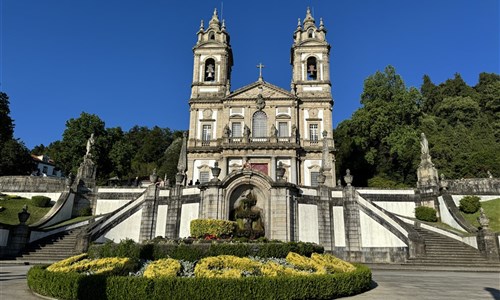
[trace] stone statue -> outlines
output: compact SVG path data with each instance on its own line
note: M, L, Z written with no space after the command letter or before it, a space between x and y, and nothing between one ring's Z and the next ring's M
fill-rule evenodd
M277 133L277 130L275 125L273 124L272 123L270 131L271 135L271 137L276 137Z
M245 138L248 138L250 135L250 129L246 124L244 127L244 131L243 133Z
M421 142L420 140L421 148L421 153L425 155L426 153L427 155L429 154L428 141L424 133L421 133Z
M223 136L226 138L230 137L231 133L231 131L228 125L226 124L223 130Z
M95 144L94 133L92 133L90 137L87 141L86 148L86 156L91 155L91 152L93 148L94 142Z
M489 218L485 215L484 210L481 206L479 210L480 211L480 215L477 219L482 228L487 229L489 226Z

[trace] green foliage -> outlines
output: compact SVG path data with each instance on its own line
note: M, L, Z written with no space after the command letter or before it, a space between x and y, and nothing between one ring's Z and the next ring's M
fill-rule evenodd
M92 210L90 206L85 206L87 207L80 208L78 211L78 216L82 217L87 216L91 216L92 214Z
M481 207L483 208L484 214L490 219L489 228L494 232L500 232L500 198L487 201L481 203ZM467 221L474 226L481 227L477 219L480 215L479 211L472 214L462 213L462 214Z
M190 228L191 236L196 237L204 237L205 235L209 235L217 237L231 236L234 231L236 227L236 222L232 221L225 220L211 219L196 219L191 221Z
M171 241L164 242L157 239L144 244L137 244L130 240L121 241L120 244L109 242L101 245L95 244L89 247L88 254L90 258L115 257L128 257L136 259L145 259L154 260L168 257L188 261L196 261L204 257L223 255L232 255L240 257L251 256L256 256L264 258L274 257L279 258L285 258L289 252L294 252L309 257L313 253L324 253L324 248L317 244L301 242L290 242L286 243L280 242L254 243L206 243L178 244Z
M22 142L16 139L11 139L4 142L0 142L0 176L21 175L28 175L35 169L35 165L28 150Z
M436 222L437 220L436 210L433 208L424 206L420 206L415 208L415 216L418 220L430 222Z
M27 205L30 216L26 223L28 225L32 224L36 222L46 215L51 208L49 207L38 207L31 205L31 199L27 199L16 195L9 195L3 198L0 202L0 206L2 206L6 209L0 212L0 223L4 224L15 225L19 224L18 214L22 209L24 205Z
M0 145L8 141L13 139L14 125L13 121L10 116L10 109L9 107L10 103L8 95L0 91Z
M62 299L93 299L130 299L132 294L134 299L257 299L329 299L358 294L370 288L372 278L370 269L362 265L356 265L356 270L349 273L344 273L310 276L251 277L235 278L163 278L153 280L141 277L116 276L108 277L93 275L88 276L70 273L64 274L46 271L43 266L34 266L28 273L28 285L30 289L42 295Z
M48 207L51 201L51 198L49 197L39 195L37 196L33 196L31 199L31 205L38 207Z
M485 177L488 170L498 177L495 170L500 170L500 128L500 75L496 74L480 73L478 85L472 87L468 86L459 74L438 85L434 84L428 75L424 76L420 92L413 88L406 88L402 79L395 71L391 65L382 72L377 72L366 79L361 100L362 107L355 112L351 119L341 122L335 130L339 176L344 174L347 168L355 175L353 185L364 186L384 186L389 187L396 183L414 187L417 180L416 173L420 160L419 136L423 131L427 137L433 162L441 173L450 178Z
M407 186L390 179L385 176L376 176L368 180L368 187L387 188L405 188L409 186Z
M468 214L472 214L478 211L481 206L480 199L478 196L474 196L470 195L471 196L466 196L461 199L459 203L459 209L463 212Z

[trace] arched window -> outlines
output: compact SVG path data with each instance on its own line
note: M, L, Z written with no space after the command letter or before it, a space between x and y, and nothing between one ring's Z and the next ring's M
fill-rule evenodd
M314 32L311 28L308 32L308 38L314 38L315 37Z
M315 57L309 57L307 60L307 79L310 80L317 80L317 61Z
M262 111L258 111L254 113L252 120L252 131L253 137L266 137L267 135L267 115Z
M209 40L215 40L215 36L214 32L210 32L209 35Z
M215 68L215 63L214 59L210 58L205 61L205 72L204 81L215 81L215 75L216 77Z

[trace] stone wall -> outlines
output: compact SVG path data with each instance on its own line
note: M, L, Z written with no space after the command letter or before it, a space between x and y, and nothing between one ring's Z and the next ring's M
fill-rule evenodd
M448 193L453 194L471 195L494 194L500 194L500 178L469 178L471 179L447 180L443 180L441 185L447 185Z
M27 192L35 192L52 193L63 192L66 188L66 184L65 179L49 177L31 176L4 176L0 178L0 191L4 193Z

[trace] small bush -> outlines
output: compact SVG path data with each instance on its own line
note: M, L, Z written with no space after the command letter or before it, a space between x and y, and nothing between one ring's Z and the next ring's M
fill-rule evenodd
M431 222L435 222L437 221L436 210L433 208L428 207L424 206L420 206L415 208L415 216L418 220Z
M78 211L78 215L81 216L91 216L92 214L92 210L90 206L88 206L86 207L80 208Z
M168 258L160 259L153 262L148 265L145 270L143 276L147 278L175 277L177 276L181 269L181 265L179 261L174 259Z
M207 235L212 236L218 237L231 236L236 228L236 222L232 221L225 220L211 219L196 219L191 221L190 226L190 230L191 236L196 237L203 237Z
M480 198L477 196L465 196L460 200L459 205L459 209L463 212L468 214L472 214L478 211L481 205L480 202Z
M38 207L48 207L50 203L51 199L51 198L44 196L39 195L37 196L33 196L31 199L31 205Z

